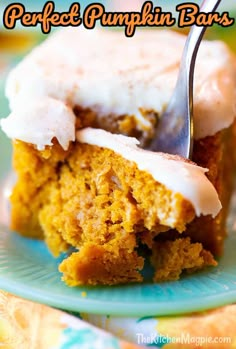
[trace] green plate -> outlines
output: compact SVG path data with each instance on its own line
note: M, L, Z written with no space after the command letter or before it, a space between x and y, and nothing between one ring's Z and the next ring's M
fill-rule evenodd
M179 281L156 284L149 282L142 284L137 284L108 287L81 287L71 288L66 286L61 280L61 275L57 269L60 260L54 259L49 253L43 242L24 238L2 227L0 229L0 288L21 297L70 311L112 315L131 316L146 316L165 315L185 313L207 309L231 303L236 301L236 236L233 230L234 217L236 217L236 211L232 207L229 223L229 236L226 242L225 252L216 268L209 268L195 274L182 277ZM11 144L1 132L0 139L0 178L5 178L10 168ZM8 212L8 202L4 195L4 187L2 183L0 202L0 221L3 216L3 212ZM3 98L2 83L0 87L0 108L1 116L5 116L8 112L6 102ZM236 197L235 195L233 207L236 207Z

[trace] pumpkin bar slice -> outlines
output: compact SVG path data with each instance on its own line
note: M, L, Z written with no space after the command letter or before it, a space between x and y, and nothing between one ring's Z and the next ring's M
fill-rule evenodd
M126 38L121 31L97 30L90 31L79 28L66 28L53 34L26 57L10 74L6 86L11 112L9 116L1 121L2 128L13 141L13 166L18 177L11 198L11 228L24 236L43 239L54 256L66 253L59 269L63 274L64 281L71 286L82 284L113 284L143 281L142 270L146 259L150 260L155 270L153 278L155 282L178 279L183 271L193 272L209 265L216 265L215 257L222 255L226 230L226 222L233 185L235 134L235 112L236 76L234 57L223 43L203 41L197 59L194 87L194 145L192 162L174 155L151 152L145 149L155 133L159 118L168 103L176 81L181 55L186 37L170 31L141 30L132 38Z

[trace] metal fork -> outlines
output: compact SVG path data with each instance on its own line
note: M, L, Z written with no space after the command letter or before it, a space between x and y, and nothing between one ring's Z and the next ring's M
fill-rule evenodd
M193 86L194 70L196 58L199 46L207 27L193 25L187 37L182 56L176 85L169 103L165 111L160 118L154 138L148 148L153 151L157 151L179 155L185 158L191 158L192 154L194 130L193 129ZM204 0L199 10L206 13L215 11L221 1L222 0Z

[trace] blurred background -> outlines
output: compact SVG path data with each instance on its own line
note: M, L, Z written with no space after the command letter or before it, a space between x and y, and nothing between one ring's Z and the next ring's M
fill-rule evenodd
M6 30L4 27L2 22L3 12L7 5L11 4L13 2L6 0L0 1L0 52L6 49L12 51L16 50L19 52L23 51L39 40L43 40L44 35L40 35L40 27L32 28L28 27L23 29L19 24L14 30ZM88 5L94 2L98 2L104 4L106 10L128 11L133 10L139 11L145 0L103 0L93 1L84 0L78 1L81 6L81 12ZM216 38L225 40L236 50L236 23L232 27L223 28L217 24L212 27L209 27L207 31L207 37L212 39ZM189 1L173 0L154 0L153 2L154 6L161 6L163 11L170 11L176 14L175 11L176 5L182 3L186 3ZM222 0L218 10L219 12L228 11L231 17L236 17L236 0ZM46 1L40 0L33 1L29 0L21 0L20 3L24 4L27 11L41 11ZM69 8L73 1L54 0L56 11L68 11ZM201 1L197 0L190 0L200 5ZM185 33L188 29L182 29Z
M28 27L23 29L19 24L14 30L6 30L3 25L2 20L4 9L13 2L6 0L4 0L0 2L0 52L4 50L7 46L7 50L24 50L27 46L32 44L32 39L34 43L34 38L39 39L37 34L34 33L32 38L32 32L38 32L40 35L40 26L33 28ZM103 0L93 1L84 0L78 1L81 6L81 12L88 5L94 2L98 2L104 4L106 10L128 11L133 10L139 11L146 0ZM217 25L208 28L207 33L208 38L216 38L223 39L230 42L236 51L236 23L233 26L225 28ZM173 0L154 0L152 5L162 7L162 11L172 11L177 17L175 10L177 4L186 3L189 1ZM228 11L231 17L236 17L236 0L222 0L218 10L219 12ZM29 0L23 0L19 2L25 5L26 11L41 11L46 1L40 0L33 1ZM54 0L56 11L68 11L69 8L73 1ZM190 0L200 5L202 1L196 0ZM46 35L42 35L42 39ZM185 32L187 29L183 29Z

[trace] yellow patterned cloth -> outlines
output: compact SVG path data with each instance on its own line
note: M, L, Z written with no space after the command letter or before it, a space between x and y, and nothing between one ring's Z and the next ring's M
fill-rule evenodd
M0 294L0 348L3 349L90 349L138 349L137 345L127 343L117 339L111 335L106 333L79 319L62 312L43 305L24 300L1 291Z
M99 316L82 314L87 321L52 308L25 300L0 291L0 349L136 349L152 345L152 347L170 349L192 349L197 348L218 349L230 349L236 348L236 305L231 305L205 312L185 316L135 319L130 318L126 319L117 317L106 319ZM137 344L131 344L118 338L123 337ZM101 327L107 331L99 329L93 325Z

